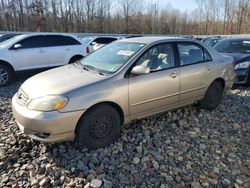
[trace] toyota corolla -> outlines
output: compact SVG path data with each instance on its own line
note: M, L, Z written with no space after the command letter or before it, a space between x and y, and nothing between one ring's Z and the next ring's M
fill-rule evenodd
M54 69L35 75L24 82L12 99L13 113L20 129L31 138L41 141L52 142L75 140L87 148L94 149L109 145L116 139L120 132L121 126L135 120L183 106L196 103L202 108L209 110L213 110L220 104L224 90L231 88L234 78L233 61L231 57L223 56L199 42L187 39L159 37L142 37L121 40L112 43L91 54L77 63Z

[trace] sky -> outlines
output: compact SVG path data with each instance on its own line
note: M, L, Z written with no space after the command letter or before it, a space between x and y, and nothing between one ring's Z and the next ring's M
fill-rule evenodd
M160 6L163 7L167 5L167 4L171 4L173 8L180 9L178 10L190 12L196 9L197 8L197 4L196 4L195 0L150 0L151 3L156 2L158 1Z

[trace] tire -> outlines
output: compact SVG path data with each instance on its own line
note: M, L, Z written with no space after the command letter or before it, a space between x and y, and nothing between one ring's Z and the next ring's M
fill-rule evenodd
M208 110L213 110L218 107L221 102L222 98L223 91L223 87L220 81L214 81L208 88L206 92L204 97L199 103L200 108L202 108Z
M76 139L77 143L89 149L97 149L111 144L117 138L120 133L121 127L121 119L119 114L116 109L115 110L112 106L103 104L104 105L99 105L95 107L86 113L80 120L77 126L76 131Z
M69 62L69 64L75 63L76 62L82 59L84 57L80 56L75 56L71 58Z
M11 69L4 65L0 65L0 87L9 85L11 83L13 79L13 75Z

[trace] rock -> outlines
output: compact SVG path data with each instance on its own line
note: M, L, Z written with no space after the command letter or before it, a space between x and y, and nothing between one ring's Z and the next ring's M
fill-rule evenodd
M191 184L191 188L202 188L202 187L199 182L192 182Z
M136 149L138 153L142 153L142 146L137 146Z
M103 188L112 188L113 187L112 182L107 180L103 179Z
M40 186L44 186L49 182L49 178L47 177L46 177L42 179L39 183Z
M75 187L76 186L76 182L72 181L66 185L68 186L66 187Z
M83 187L86 188L92 188L90 186L90 182L89 182Z
M91 188L97 188L101 187L102 183L102 181L98 179L92 179L90 185Z
M200 148L203 150L205 150L207 146L204 144L200 144Z
M171 177L173 176L166 175L168 174L161 173L161 177L162 175L165 179L165 181L170 182L174 181L175 180Z
M152 161L153 166L156 170L159 169L159 165L157 161L153 160Z
M133 158L133 163L135 164L139 164L140 163L140 159L138 157L134 157L136 158Z
M37 186L39 183L37 179L33 178L31 181L31 186Z

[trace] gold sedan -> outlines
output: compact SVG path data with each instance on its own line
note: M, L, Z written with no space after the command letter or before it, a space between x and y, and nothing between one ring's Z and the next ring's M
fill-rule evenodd
M40 141L53 142L71 140L75 139L87 148L94 149L106 146L113 142L120 133L121 126L135 120L190 104L198 103L200 107L210 110L215 109L220 103L224 89L231 88L234 78L232 58L224 56L198 42L189 39L160 37L141 37L121 40L112 43L100 49L78 62L44 72L34 76L24 82L12 100L13 112L19 127L23 132L32 138Z

